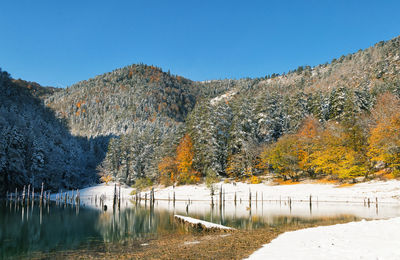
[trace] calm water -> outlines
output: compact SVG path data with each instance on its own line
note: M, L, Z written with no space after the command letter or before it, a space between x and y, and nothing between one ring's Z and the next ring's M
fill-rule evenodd
M177 214L186 215L221 224L242 229L252 229L269 226L296 225L300 223L316 223L321 219L332 219L332 223L343 220L350 221L364 218L400 216L400 208L395 206L377 208L373 207L369 208L358 205L334 205L325 204L315 205L311 208L306 204L297 204L289 206L281 203L266 203L253 205L251 209L245 204L227 205L221 209L217 207L211 208L209 204L193 203L189 205L182 203L174 206L169 203L156 203L155 207L129 205L124 209L114 212L110 211L104 212L94 207L86 207L60 206L52 203L40 208L37 204L22 205L12 201L0 201L0 258L4 259L11 258L28 257L32 254L40 252L44 253L85 248L90 249L106 243L117 243L127 240L146 238L168 233L184 232L182 227L175 223L172 215Z

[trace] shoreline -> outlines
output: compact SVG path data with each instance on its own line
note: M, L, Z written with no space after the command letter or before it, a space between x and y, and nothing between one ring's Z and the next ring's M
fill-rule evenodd
M284 185L229 183L222 182L215 184L215 192L213 196L214 203L218 205L221 186L227 206L227 215L236 196L239 210L234 206L235 214L248 214L249 192L256 209L259 202L275 201L277 206L279 199L282 203L288 204L288 198L295 203L293 207L293 214L308 214L307 209L299 213L295 212L296 206L309 201L311 194L312 202L321 207L331 204L340 204L344 202L349 205L357 204L359 208L370 209L365 206L366 198L370 199L370 207L378 209L375 199L382 205L391 205L395 207L400 204L400 181L396 180L387 181L372 181L339 188L333 184L306 184ZM364 238L366 231L373 221L377 221L375 236L370 236L365 246L359 245L358 253L365 251L371 253L368 249L372 244L381 245L382 237L379 232L390 232L391 228L386 224L395 221L400 226L400 210L394 210L393 214L380 220L362 221L351 221L339 227L335 234L326 232L339 225L326 224L330 226L318 224L316 228L309 230L313 225L306 225L298 229L302 229L291 233L292 229L274 231L272 235L264 230L256 230L249 235L248 231L240 231L239 234L245 232L248 236L249 241L241 241L248 247L239 251L248 253L244 257L256 254L253 259L262 259L263 257L257 258L258 253L270 245L280 248L277 253L285 251L279 245L287 246L290 240L284 240L284 236L293 236L292 233L299 234L297 240L314 241L312 235L307 234L316 229L327 238L341 237L344 241L354 237ZM154 192L157 206L162 208L171 210L170 206L174 194L177 208L184 208L192 202L197 201L191 209L191 212L202 212L203 208L209 208L211 199L210 191L205 184L171 187L155 187ZM112 205L112 196L114 189L114 183L107 185L102 184L80 190L82 201L88 201L95 195L106 194L106 199L104 203ZM145 248L138 253L129 252L130 257L151 257L150 252L156 253L158 249L151 249L148 253ZM191 248L193 255L199 255L203 244L198 242L185 246ZM135 190L131 188L122 188L121 193L126 201L134 197L128 194ZM308 247L309 255L320 253L319 249L312 245ZM385 242L388 246L384 247L388 250L396 251L400 244L395 247L391 244ZM347 250L346 245L338 244L334 250ZM379 217L372 217L364 212L361 218L374 219L379 219ZM295 250L304 246L294 243L289 247ZM106 257L118 257L118 253L105 253ZM390 235L395 240L400 241L400 234ZM343 231L356 225L351 234ZM253 240L258 239L255 247L248 242ZM267 236L269 240L259 237L258 232ZM147 198L150 191L141 191L142 199L147 192ZM313 214L318 216L318 211L314 209ZM388 259L396 259L397 255L393 258L390 254ZM358 207L348 207L350 211ZM155 243L168 243L166 240ZM225 252L228 254L225 258L229 258L230 252ZM122 203L125 208L129 203ZM335 252L327 250L323 253ZM225 241L219 242L226 246ZM384 210L384 208L379 206L379 210ZM180 251L182 255L189 256ZM179 243L178 239L173 243ZM358 255L350 255L354 258ZM53 193L52 198L57 195ZM326 246L329 250L331 247ZM224 258L221 253L220 257Z

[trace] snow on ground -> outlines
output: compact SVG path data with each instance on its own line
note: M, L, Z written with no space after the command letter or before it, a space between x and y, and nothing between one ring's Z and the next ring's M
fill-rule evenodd
M97 195L97 204L99 204L100 196L103 196L104 200L104 205L107 205L108 209L112 209L113 200L115 185L115 183L109 183L108 185L104 184L100 184L79 190L81 204L88 206L95 205L95 198ZM126 206L126 200L130 198L130 194L133 188L121 186L121 198L123 202L120 206ZM59 193L55 193L51 195L51 200L56 200L58 194L64 196L66 192L69 197L74 197L74 199L78 192L76 190L72 191L62 191ZM117 192L119 191L119 187L117 183Z
M233 90L231 91L230 91L226 93L214 98L210 100L210 104L213 105L214 105L218 103L223 100L225 101L229 101L237 92Z
M347 187L339 187L333 184L307 184L285 185L271 185L267 183L256 184L236 183L224 183L222 182L215 184L214 200L218 199L218 195L221 185L225 195L225 200L230 201L234 200L235 192L238 200L248 201L250 191L252 195L252 200L255 200L256 196L260 200L286 200L290 197L292 201L309 201L310 194L313 201L326 202L351 202L362 203L369 198L372 204L378 198L379 203L400 203L400 181L396 180L390 181L373 181L357 184ZM174 191L177 200L200 200L211 201L210 190L203 184L200 185L192 185L178 186L174 188L172 186L161 189L156 189L155 195L156 199L172 199Z
M289 198L292 200L292 209L295 210L298 201L308 202L311 194L312 203L318 203L322 207L329 204L323 204L320 202L345 202L349 203L362 204L370 199L372 208L377 198L379 203L389 203L395 205L399 205L400 201L400 181L396 180L389 181L373 181L357 184L347 187L339 187L333 184L306 184L284 185L272 185L268 183L252 184L243 183L239 182L235 183L227 183L221 182L214 185L214 193L213 200L216 205L217 203L221 186L227 203L232 203L236 193L237 204L243 206L246 212L245 206L249 199L249 194L251 191L252 201L259 200L281 202L278 206L285 205ZM155 189L155 198L162 204L162 200L172 200L175 192L175 197L178 205L180 200L181 202L194 201L203 201L205 206L208 207L211 201L210 189L204 184L197 185L188 185ZM107 184L100 184L80 190L81 203L88 205L93 201L95 196L100 197L101 195L105 196L105 203L108 207L112 206L112 202L114 191L114 183ZM124 201L124 207L127 200L133 197L129 195L134 189L129 187L121 187L121 196ZM77 192L68 191L69 197ZM52 194L51 199L56 200L56 194ZM318 212L316 207L313 207L313 214ZM146 191L141 193L143 199ZM306 212L306 207L300 207ZM364 214L363 217L371 217ZM146 195L149 197L149 190Z
M200 224L204 226L204 227L208 229L212 229L214 228L219 229L234 230L233 228L217 224L201 220L189 217L178 215L174 215L174 217L178 218L186 222L194 224Z
M394 218L387 220L381 220L354 222L329 226L323 226L284 233L252 254L248 259L273 259L277 260L282 259L295 259L299 260L304 259L324 260L349 259L400 259L400 218Z

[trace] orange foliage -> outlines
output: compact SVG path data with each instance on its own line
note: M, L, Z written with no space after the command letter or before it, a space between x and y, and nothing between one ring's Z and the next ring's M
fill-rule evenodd
M279 185L289 185L300 184L300 182L296 181L288 180L284 180L281 178L276 178L278 179L274 179L274 182Z
M173 182L175 182L177 170L176 165L175 159L172 157L164 157L158 165L158 169L160 173L160 182L167 185L171 184L171 180Z
M301 128L299 130L297 135L301 138L315 138L317 135L319 128L319 124L317 120L315 118L311 117L307 117L304 121Z
M180 184L193 183L200 181L200 176L199 172L195 171L192 165L193 161L194 154L193 145L190 137L187 133L181 140L176 150L176 158L170 157L164 157L158 165L158 169L160 173L160 182L164 184L168 184L177 182Z
M338 181L336 180L332 180L325 178L321 179L319 179L314 181L313 183L322 184L338 184Z
M345 183L338 185L336 188L350 187L354 185L356 183Z
M376 125L370 132L368 152L368 155L373 163L383 162L387 166L392 169L392 174L396 176L400 174L400 131L400 112L395 113L393 112L389 119L383 120L378 121Z
M192 141L189 135L187 133L181 140L177 148L176 163L177 165L178 177L177 179L179 183L195 183L200 180L199 173L193 169L192 165L193 161L194 153Z
M106 183L107 186L108 184L112 179L112 176L108 174L107 175L101 176L100 180L105 183Z
M75 105L79 108L87 102L84 101L80 101Z

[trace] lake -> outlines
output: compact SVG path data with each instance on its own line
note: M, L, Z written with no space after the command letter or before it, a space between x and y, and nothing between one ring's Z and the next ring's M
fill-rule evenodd
M384 218L400 216L400 209L398 205L382 204L377 207L373 205L369 207L360 204L332 203L313 203L310 208L309 203L290 203L280 201L272 202L254 203L250 206L246 203L227 203L224 207L212 206L204 202L177 202L174 206L172 202L157 201L153 208L147 204L135 205L129 201L125 201L121 210L112 210L104 211L94 205L89 205L78 207L69 204L65 205L52 202L40 207L37 202L24 205L20 202L1 200L0 205L0 255L1 259L16 258L29 258L39 254L61 251L83 249L92 250L111 243L121 243L127 240L140 240L151 237L156 239L160 235L187 232L183 227L174 221L174 214L186 215L212 222L240 229L254 229L273 226L294 225L301 223L317 223L321 220L330 219L334 223L346 221L355 221L364 218Z

